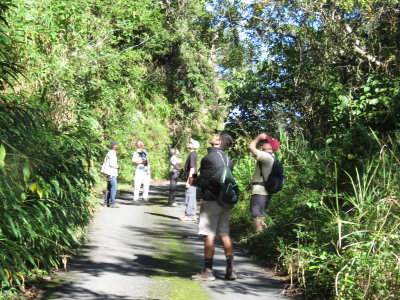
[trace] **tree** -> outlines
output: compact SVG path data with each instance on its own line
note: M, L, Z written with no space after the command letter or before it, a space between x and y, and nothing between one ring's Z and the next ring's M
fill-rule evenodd
M397 128L398 124L399 102L392 99L398 99L398 42L399 28L396 22L399 5L396 1L258 1L246 7L242 22L246 33L250 38L246 40L252 43L258 58L247 75L238 77L246 83L233 85L231 92L231 100L238 107L239 117L243 120L261 115L275 124L281 124L293 132L303 130L308 138L316 145L324 145L327 136L338 136L357 125L385 131ZM231 124L236 122L232 117Z

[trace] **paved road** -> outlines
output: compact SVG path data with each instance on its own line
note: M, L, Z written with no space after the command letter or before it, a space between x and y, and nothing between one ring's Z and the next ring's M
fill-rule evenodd
M241 299L268 299L272 300L291 299L282 294L283 283L274 279L240 250L236 250L235 263L239 278L235 281L224 280L225 260L222 247L217 245L214 265L217 281L196 283L189 279L191 274L197 272L202 267L202 239L197 236L197 222L180 222L179 217L184 213L183 198L183 188L181 184L177 199L181 205L174 207L167 207L168 183L158 183L151 186L150 199L148 203L130 201L132 196L131 191L120 192L117 200L121 208L101 208L96 215L89 235L91 240L81 249L79 257L75 257L68 264L68 271L61 275L67 279L46 299L114 300L157 299ZM200 290L192 292L193 284L197 284ZM179 294L185 289L191 295ZM169 292L172 286L178 291L174 293Z

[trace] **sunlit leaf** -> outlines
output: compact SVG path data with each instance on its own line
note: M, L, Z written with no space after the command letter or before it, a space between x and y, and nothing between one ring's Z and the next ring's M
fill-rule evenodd
M43 190L38 184L36 191L39 196L40 200L43 196Z
M28 163L26 163L23 168L23 175L25 184L27 181L28 183L28 181L30 177L30 167Z
M29 187L29 190L34 193L36 193L36 192L38 188L38 183L34 182L36 183L32 183Z
M5 163L6 150L3 144L1 144L0 147L0 167L4 167Z

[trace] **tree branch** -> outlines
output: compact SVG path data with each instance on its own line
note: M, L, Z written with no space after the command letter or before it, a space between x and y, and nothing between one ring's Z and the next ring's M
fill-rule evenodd
M355 51L357 53L361 55L366 58L367 58L367 60L381 67L386 67L388 64L388 62L383 62L379 60L375 57L367 52L367 51L360 47L360 40L358 39L356 39L353 48ZM350 24L345 24L345 29L348 34L352 34L353 32L352 28L348 25Z

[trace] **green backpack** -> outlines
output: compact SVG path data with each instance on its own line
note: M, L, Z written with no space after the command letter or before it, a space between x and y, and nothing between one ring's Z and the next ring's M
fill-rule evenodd
M226 163L224 160L222 154L218 152L221 157L223 163L223 167L220 179L220 192L216 199L217 203L223 208L231 209L238 201L239 195L239 191L238 186L235 181L232 174L231 170L228 165L229 159L226 155Z

